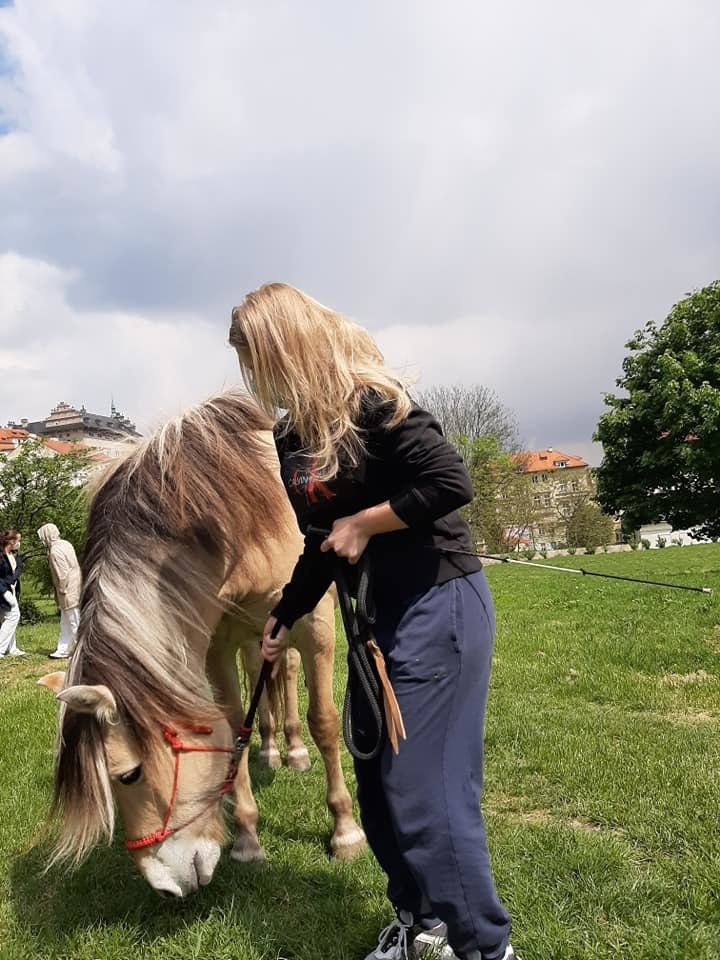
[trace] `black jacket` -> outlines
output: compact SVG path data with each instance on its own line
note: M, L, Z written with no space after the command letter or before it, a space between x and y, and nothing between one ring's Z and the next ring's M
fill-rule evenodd
M8 556L4 550L0 550L0 611L6 612L10 609L10 605L4 600L3 594L15 585L15 595L18 602L20 598L20 575L22 571L22 561L18 553L15 556L17 564L15 571L13 571Z
M392 409L385 401L369 400L363 405L358 426L362 429L367 452L356 467L342 467L332 481L318 481L309 458L302 452L296 433L284 434L282 420L274 432L281 466L281 475L305 538L305 548L272 614L287 627L314 608L331 584L336 557L332 551L323 554L319 549L321 537L307 534L308 525L328 529L335 520L386 501L409 529L372 536L368 548L373 573L374 597L377 604L394 603L426 591L434 585L482 569L478 558L443 552L443 549L474 551L469 527L456 511L473 499L474 491L461 456L444 438L438 421L414 404L407 418L389 430L386 426Z

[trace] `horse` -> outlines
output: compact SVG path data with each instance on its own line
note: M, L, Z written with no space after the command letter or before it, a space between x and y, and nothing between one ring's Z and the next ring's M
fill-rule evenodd
M302 538L282 485L268 419L247 396L234 389L216 396L173 418L102 473L91 494L77 642L61 690L52 811L61 822L53 859L78 864L98 842L112 840L118 807L129 851L142 875L156 891L180 898L211 881L224 838L223 797L234 789L235 837L230 856L241 863L265 859L257 834L258 811L250 784L247 750L235 765L232 742L243 720L243 697L236 663L239 649L250 685L256 682L262 663L259 641L264 623L302 548ZM333 821L330 851L339 858L351 858L365 846L365 835L353 819L351 799L341 770L338 717L332 690L335 637L333 597L327 593L316 609L293 626L285 670L284 732L289 766L305 770L310 764L298 714L297 679L301 659L309 696L308 727L325 764L328 805ZM264 695L260 713L261 756L271 767L280 764L272 702Z

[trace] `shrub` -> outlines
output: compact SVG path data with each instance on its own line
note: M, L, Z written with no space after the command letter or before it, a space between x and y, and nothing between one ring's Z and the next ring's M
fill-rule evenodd
M650 550L651 548L651 544L648 538L642 538L641 542L642 548L646 550Z
M657 547L660 549L665 548L667 544L667 540L665 537L659 536L658 535L657 542Z
M20 596L19 604L21 623L28 624L38 623L44 620L44 614L32 598Z
M571 546L567 548L568 555L572 556L576 554L577 550L576 546Z

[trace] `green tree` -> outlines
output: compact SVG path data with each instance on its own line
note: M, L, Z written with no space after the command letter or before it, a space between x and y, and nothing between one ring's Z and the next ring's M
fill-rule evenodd
M596 504L587 500L578 503L566 522L566 534L568 546L573 547L594 548L612 543L614 527L612 518L602 512Z
M474 439L462 436L454 439L464 458L475 492L474 500L462 510L463 514L469 524L475 541L484 543L490 552L507 550L506 532L511 535L526 531L532 523L533 506L527 477L523 474L516 458L502 450L499 440L493 436Z
M664 519L676 528L697 528L697 536L720 537L720 280L678 302L662 325L649 323L626 344L630 352L623 364L623 376L616 381L624 395L607 394L605 402L611 409L601 416L595 436L604 446L604 458L597 473L598 487L597 499L607 511L622 513L624 530L631 533L644 523Z
M81 452L51 456L39 441L23 441L19 452L14 456L0 458L0 529L16 528L23 536L22 551L26 574L36 581L42 588L49 589L51 583L44 549L36 534L37 529L49 521L57 525L63 538L71 541L80 555L85 539L87 512L85 485L90 467L89 455Z

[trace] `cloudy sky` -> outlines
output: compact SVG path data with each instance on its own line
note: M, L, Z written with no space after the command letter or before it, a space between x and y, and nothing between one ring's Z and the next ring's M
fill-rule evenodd
M420 384L486 384L516 411L525 442L599 458L589 443L605 391L613 388L629 335L648 319L661 320L684 293L720 277L720 4L715 0L606 0L602 5L566 0L373 0L352 4L328 0L122 0L0 0L0 420L43 417L60 399L103 413L114 400L143 429L238 378L234 358L225 343L230 309L247 290L268 279L286 279L370 327L391 363L420 375Z

